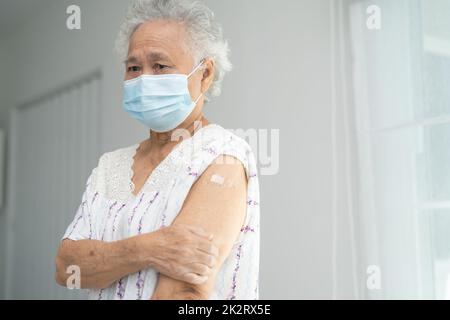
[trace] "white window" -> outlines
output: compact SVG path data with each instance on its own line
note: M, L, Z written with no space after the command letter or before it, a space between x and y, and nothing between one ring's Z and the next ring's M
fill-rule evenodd
M450 78L450 1L443 0L354 1L350 6L354 93L359 158L361 249L363 265L378 265L381 271L382 285L380 290L366 290L366 298L427 298L450 299ZM372 31L365 25L369 15L366 9L373 4L381 9L381 29Z

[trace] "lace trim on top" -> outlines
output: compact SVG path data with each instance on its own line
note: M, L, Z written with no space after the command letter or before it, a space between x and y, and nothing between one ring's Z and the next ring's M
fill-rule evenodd
M140 143L105 154L105 166L104 179L106 187L105 193L108 198L123 201L133 198L139 197L144 193L148 193L161 190L164 186L169 184L180 167L184 165L188 161L183 157L187 155L182 151L187 147L191 148L198 147L194 142L195 138L201 135L204 140L208 140L213 137L203 135L208 128L215 128L220 126L214 124L210 124L196 131L191 137L185 139L177 144L165 158L155 167L146 180L138 194L134 196L135 185L132 181L134 172L132 168L135 156L139 147Z

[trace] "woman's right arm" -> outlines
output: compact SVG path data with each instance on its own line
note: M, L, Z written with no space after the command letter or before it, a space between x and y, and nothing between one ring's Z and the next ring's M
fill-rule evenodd
M160 273L179 280L194 284L200 284L206 282L210 273L216 262L218 250L212 243L212 235L206 233L203 229L186 225L173 225L153 232L113 242L108 242L86 239L76 241L67 239L62 241L55 260L56 266L55 278L58 284L67 287L67 280L72 274L67 271L70 266L79 266L81 288L88 289L98 289L105 288L127 275L149 268L154 268Z

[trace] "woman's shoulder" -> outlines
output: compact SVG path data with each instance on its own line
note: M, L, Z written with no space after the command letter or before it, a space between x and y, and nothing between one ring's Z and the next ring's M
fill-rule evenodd
M94 188L99 192L109 197L113 197L119 199L125 199L129 194L129 181L132 174L132 163L134 154L139 144L134 144L125 147L121 147L104 153L100 156L97 166L93 171L90 179Z
M226 129L220 125L215 124L205 127L204 134L207 137L202 139L202 154L207 158L204 154L209 155L211 160L220 155L227 155L238 159L244 166L248 175L254 175L256 172L256 164L254 154L250 145L246 140L245 136L251 140L253 135L249 134L249 130L238 130Z
M236 129L237 130L230 129L226 129L220 125L216 124L212 124L208 126L206 131L207 133L208 139L205 139L205 145L211 144L215 144L219 146L224 150L228 150L232 149L236 150L240 150L246 153L252 153L252 149L249 144L244 137L248 136L248 130L244 130Z
M99 165L105 165L111 162L112 161L119 161L129 157L133 157L136 150L139 145L138 143L130 145L123 147L121 147L105 152L100 156L99 161Z

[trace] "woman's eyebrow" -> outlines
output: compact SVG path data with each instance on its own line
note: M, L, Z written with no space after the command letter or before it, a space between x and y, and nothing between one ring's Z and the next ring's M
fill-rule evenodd
M131 56L127 58L124 62L125 65L126 63L126 65L130 63L133 63L138 64L139 62L137 58L133 56Z
M147 59L149 62L160 61L164 61L171 62L171 60L169 56L161 52L151 52L147 55Z
M149 52L151 53L147 54L147 61L151 63L155 61L166 61L171 63L171 60L168 55L165 54L161 52ZM134 56L129 56L124 62L126 65L131 63L135 63L137 64L139 63L139 59L138 58Z

